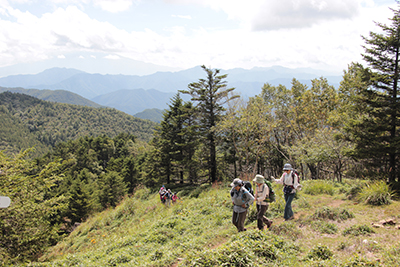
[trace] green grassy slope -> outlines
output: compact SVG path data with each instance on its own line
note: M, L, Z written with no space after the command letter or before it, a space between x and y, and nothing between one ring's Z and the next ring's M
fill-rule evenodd
M351 188L350 184L333 184L323 181L325 190L314 191L305 189L299 193L293 204L296 219L285 223L282 218L284 202L280 186L274 185L278 200L269 207L268 216L274 220L273 226L268 230L260 231L256 229L255 206L251 207L248 216L246 232L238 233L231 223L231 206L229 192L230 188L226 186L214 187L201 187L178 191L181 199L173 205L167 207L160 203L157 193L153 193L144 188L136 191L134 197L126 198L119 206L96 215L78 227L71 235L55 246L42 258L43 263L31 263L30 266L223 266L284 266L396 266L400 260L400 237L399 222L395 225L385 225L378 228L372 227L372 223L377 223L381 220L390 218L399 221L400 217L399 210L400 204L397 200L386 206L371 206L346 199L345 194ZM304 188L315 188L314 181L303 181Z

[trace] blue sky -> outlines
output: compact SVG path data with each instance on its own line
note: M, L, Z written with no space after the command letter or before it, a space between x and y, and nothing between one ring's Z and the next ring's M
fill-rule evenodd
M350 0L206 0L5 0L0 0L0 77L3 76L1 70L28 72L27 66L31 66L31 71L53 67L73 67L84 71L114 74L118 73L143 75L158 71L187 69L203 64L209 67L223 69L263 67L278 65L290 68L313 68L340 73L353 61L360 62L363 42L361 36L367 36L370 31L379 31L373 21L387 23L392 14L388 7L397 8L396 1Z

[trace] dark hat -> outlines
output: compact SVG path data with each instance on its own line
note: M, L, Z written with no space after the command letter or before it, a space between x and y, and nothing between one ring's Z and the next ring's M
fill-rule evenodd
M230 185L231 187L235 187L239 185L243 185L241 184L243 183L241 179L237 178L236 177Z

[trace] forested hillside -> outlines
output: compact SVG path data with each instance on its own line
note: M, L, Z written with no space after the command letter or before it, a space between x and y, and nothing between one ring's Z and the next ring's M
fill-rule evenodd
M63 142L75 139L82 136L96 136L104 134L110 137L114 137L123 132L131 134L141 140L148 141L152 136L156 123L140 119L111 108L96 108L67 104L47 102L27 95L17 93L5 92L0 94L0 119L2 126L0 129L0 149L15 153L15 152L35 146L36 150L35 155L42 155L59 142Z
M54 102L78 105L92 107L102 107L101 105L87 99L77 94L68 91L62 90L47 90L45 89L41 90L37 89L25 89L20 87L14 88L0 87L0 92L7 92L7 91L15 93L19 93L28 95L44 100Z

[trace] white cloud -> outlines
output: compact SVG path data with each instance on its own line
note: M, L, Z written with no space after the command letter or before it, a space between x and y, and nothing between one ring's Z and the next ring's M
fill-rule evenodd
M172 15L172 17L180 18L185 19L191 19L193 18L189 15Z
M264 2L256 14L251 20L252 28L256 30L266 30L288 28L302 28L311 26L325 21L343 19L351 19L359 13L361 7L358 0L338 0L334 1L316 0L299 0L295 1L291 0L281 0L278 2L272 1Z
M309 67L322 68L330 66L342 70L352 61L359 61L363 42L360 36L375 30L373 21L385 22L393 13L386 7L378 7L369 0L362 2L351 0L347 2L339 1L329 1L283 0L279 2L256 0L249 1L225 0L163 0L172 4L197 4L226 12L231 19L237 19L242 22L241 27L226 29L221 28L206 28L201 24L194 24L198 18L190 20L191 29L187 25L189 21L173 26L163 27L163 31L157 32L151 28L137 29L129 32L100 19L95 19L84 13L85 9L74 6L58 8L51 12L38 16L9 7L2 10L6 13L0 19L0 67L22 62L41 60L71 53L87 52L95 54L100 53L111 59L122 57L159 65L181 68L188 68L203 64L213 67L226 69L238 67L247 68L280 65L288 67ZM286 12L292 14L295 25L285 17ZM281 5L291 6L285 10ZM347 8L342 14L338 11Z
M266 30L288 28L298 28L309 27L320 22L335 19L351 18L358 14L361 7L361 0L282 0L278 1L264 0L254 0L250 1L236 0L163 0L168 3L179 4L195 4L210 7L216 10L221 10L228 14L229 18L238 20L248 27L255 30Z
M66 58L65 55L58 55L57 58L61 59L65 59Z
M106 56L103 58L115 60L120 59L120 57L116 55L110 55L112 54Z
M104 10L113 13L117 13L123 11L128 10L134 1L130 0L93 0L94 5L97 6L98 6Z

